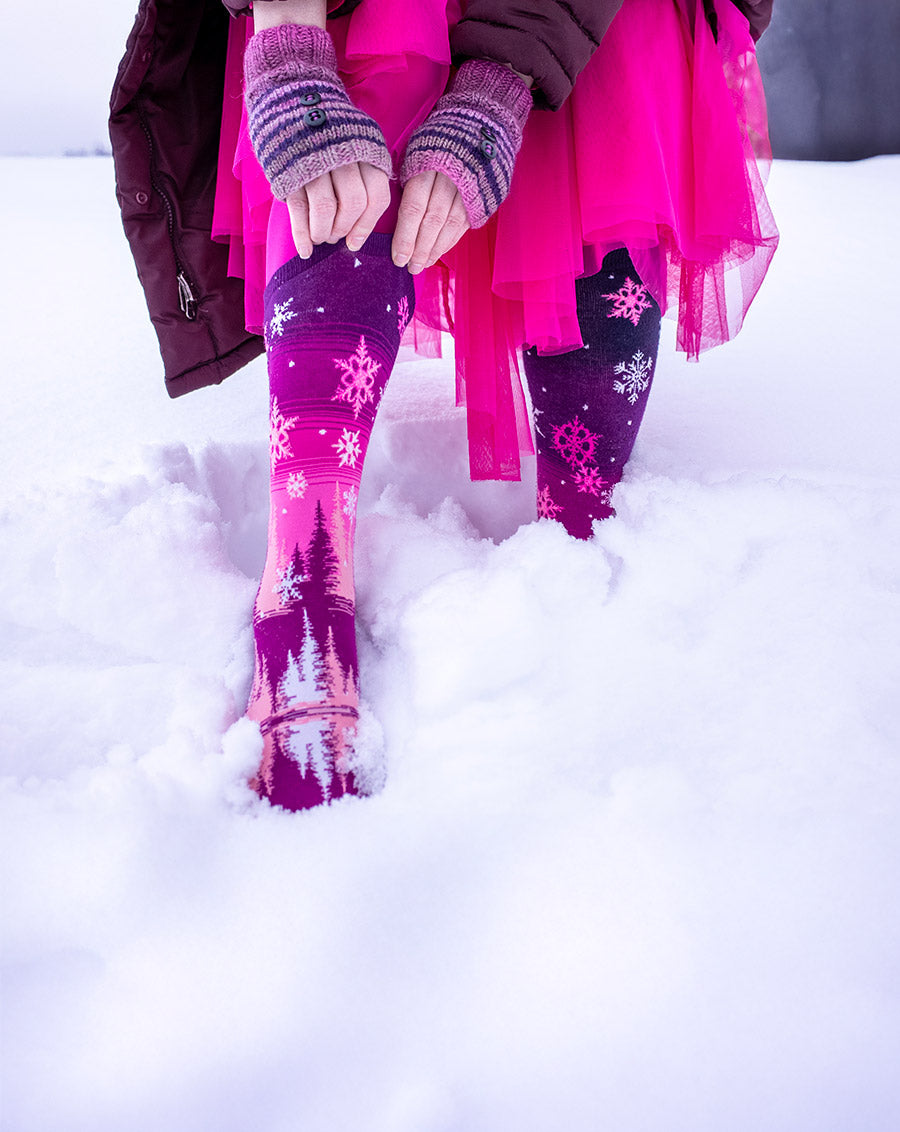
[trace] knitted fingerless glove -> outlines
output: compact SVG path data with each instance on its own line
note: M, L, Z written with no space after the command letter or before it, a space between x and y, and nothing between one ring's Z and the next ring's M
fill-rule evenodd
M401 184L423 171L443 172L458 188L472 228L482 227L508 194L515 160L522 142L522 131L532 104L532 96L525 83L507 67L490 61L470 60L461 66L449 91L438 101L434 110L409 139L401 172Z
M249 135L254 151L276 198L282 200L315 178L338 167L358 162L368 162L392 176L392 161L382 133L376 122L352 104L338 75L335 50L330 36L322 29L307 25L286 24L259 31L249 39L244 59L245 96Z

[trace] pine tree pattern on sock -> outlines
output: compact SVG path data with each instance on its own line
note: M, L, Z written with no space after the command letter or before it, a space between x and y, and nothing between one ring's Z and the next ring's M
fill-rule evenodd
M645 289L625 248L606 255L599 273L576 281L577 310L585 347L559 355L538 355L534 349L524 350L524 367L534 413L537 457L537 517L560 521L575 538L591 538L593 522L613 515L612 494L630 457L647 402L658 350L661 317L659 307Z
M271 494L267 558L254 609L255 673L247 715L259 723L264 742L263 757L252 787L272 802L289 809L307 808L357 791L351 764L359 703L353 558L357 502L364 459L376 413L399 348L399 310L411 311L414 297L412 276L389 261L390 236L371 237L361 252L351 253L342 245L318 247L309 261L293 260L273 276L264 296L270 392Z

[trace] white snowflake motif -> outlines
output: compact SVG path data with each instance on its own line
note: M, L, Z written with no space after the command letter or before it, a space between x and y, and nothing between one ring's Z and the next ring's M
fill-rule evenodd
M597 434L593 434L576 416L561 426L552 426L553 432L553 444L569 464L574 467L581 467L591 461L594 455L596 442L600 438Z
M288 430L298 423L298 417L285 418L281 413L278 406L277 397L273 397L270 414L270 453L271 463L273 467L277 461L288 458L293 455L292 447Z
M602 476L596 466L586 466L577 471L574 477L578 492L597 496L601 495L601 490L608 485L608 481Z
M286 488L288 495L293 499L303 499L308 486L308 481L305 475L302 471L289 473Z
M562 507L554 502L550 496L550 492L549 485L545 485L538 494L537 499L537 509L539 518L555 519L558 514L562 511Z
M343 513L351 519L355 516L358 498L357 488L352 484L349 489L343 493L344 504L343 509Z
M629 403L635 405L639 395L648 388L651 374L652 362L650 358L645 358L642 352L638 351L634 354L630 363L622 362L615 365L615 373L622 375L622 379L613 382L613 388L616 393L627 394Z
M627 276L624 285L616 292L601 296L613 302L614 307L607 317L625 318L637 326L644 311L652 307L652 302L647 297L647 289L643 284L634 281Z
M352 405L355 417L358 417L360 411L364 405L374 400L374 390L376 376L382 365L369 356L364 336L361 336L355 352L346 359L333 359L336 366L342 369L339 388L332 400L346 401Z
M410 318L408 298L406 296L402 296L398 304L398 334L402 337Z
M289 309L294 300L292 296L282 303L275 303L273 315L269 321L269 339L276 337L280 337L284 329L285 323L291 319L297 317L297 313Z
M332 446L338 454L340 466L348 465L354 468L361 451L359 432L353 432L345 428L340 439Z
M295 572L294 565L291 560L281 572L277 582L273 588L273 592L279 597L282 604L298 599L302 596L301 585L303 580L302 576Z

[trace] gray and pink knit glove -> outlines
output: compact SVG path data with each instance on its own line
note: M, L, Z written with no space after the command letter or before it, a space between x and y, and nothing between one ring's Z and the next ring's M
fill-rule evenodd
M407 146L400 177L402 185L415 175L431 171L443 173L456 185L473 229L482 226L497 209L508 194L515 160L521 145L523 129L532 105L532 95L521 78L505 66L491 61L471 60L461 66L448 92L437 103L431 114L411 136Z
M328 32L314 26L284 24L257 32L249 40L244 59L245 96L249 135L255 153L276 198L283 200L307 183L337 167L365 161L392 176L392 160L380 128L375 121L352 104L337 73L336 53Z

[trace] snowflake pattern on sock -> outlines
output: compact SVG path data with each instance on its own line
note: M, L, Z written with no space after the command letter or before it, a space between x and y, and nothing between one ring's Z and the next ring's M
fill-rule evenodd
M562 507L557 504L551 499L549 485L545 485L537 494L537 503L538 517L554 520L562 510Z
M349 489L343 492L343 496L344 504L342 513L350 518L352 522L356 514L358 499L358 494L355 485L351 485Z
M301 584L304 580L301 574L297 571L295 563L292 558L278 575L278 580L273 588L273 592L277 595L283 605L298 599L302 596Z
M577 468L589 463L593 458L597 441L601 437L591 432L579 419L577 415L561 426L552 425L553 437L552 444L570 465Z
M301 471L289 473L286 488L288 495L293 499L302 499L306 492L308 486L308 482L305 474Z
M609 482L601 475L598 467L593 465L583 467L576 471L574 479L578 492L600 497L604 488L609 486Z
M343 428L341 438L332 446L337 452L340 466L348 465L352 467L356 467L356 462L360 455L360 446L359 431L354 432L347 428Z
M409 303L407 297L403 296L399 301L398 306L398 335L402 337L410 318Z
M355 352L347 358L342 359L334 358L334 364L342 370L339 387L332 400L346 402L352 406L355 417L358 417L363 406L373 401L377 375L382 365L368 354L365 337L361 336Z
M602 294L603 298L613 303L613 309L608 313L607 318L623 318L629 320L633 325L637 326L644 311L648 309L653 305L651 300L647 296L647 288L642 284L627 277L622 287L617 292Z
M273 314L268 323L268 341L281 336L284 330L285 323L297 316L296 312L290 309L294 300L292 296L283 302L274 304Z
M645 357L641 351L637 351L628 363L624 362L618 363L615 367L615 373L620 375L620 379L613 382L614 391L627 396L629 402L632 406L637 402L639 395L648 388L652 372L652 360Z
M270 413L270 457L272 468L280 460L289 458L293 455L293 451L289 434L289 430L298 423L298 417L285 418L279 409L277 397L273 396Z

